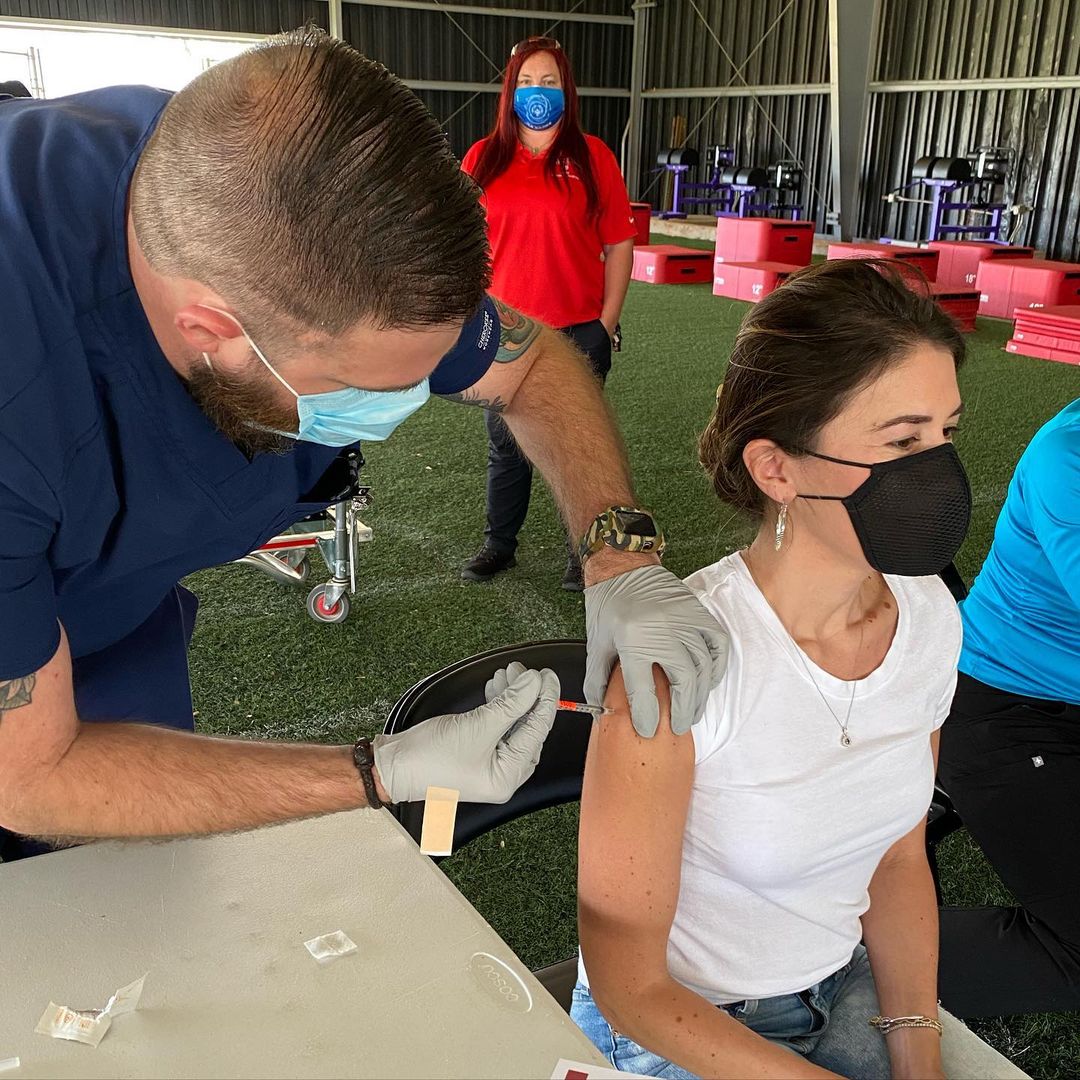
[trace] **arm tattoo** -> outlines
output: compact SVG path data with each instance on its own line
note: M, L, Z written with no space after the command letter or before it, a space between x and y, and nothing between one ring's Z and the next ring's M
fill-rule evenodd
M515 361L531 347L541 332L541 325L500 301L492 298L499 313L500 325L500 343L495 359L496 363L509 363Z
M444 395L447 400L488 409L499 414L503 413L507 408L507 404L500 396L490 399L481 396L472 389L467 389L461 392Z
M0 719L5 712L30 704L32 700L32 693L36 680L36 674L31 674L27 676L7 681L0 682Z

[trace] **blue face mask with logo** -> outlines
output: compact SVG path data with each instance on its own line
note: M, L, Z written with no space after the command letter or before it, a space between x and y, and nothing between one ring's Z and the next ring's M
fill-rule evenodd
M297 433L280 432L290 438L335 447L346 446L358 441L381 441L386 439L401 423L425 404L430 396L428 379L405 391L377 391L349 388L316 394L300 394L276 371L237 320L226 312L221 312L236 321L251 348L270 372L296 399L299 424ZM207 365L211 366L208 356L204 355Z
M514 96L514 111L520 121L527 127L533 130L545 130L555 125L563 115L565 104L564 92L561 88L540 86L517 87Z

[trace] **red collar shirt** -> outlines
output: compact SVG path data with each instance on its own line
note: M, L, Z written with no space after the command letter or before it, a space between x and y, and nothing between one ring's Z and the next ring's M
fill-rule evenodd
M614 154L599 137L585 135L599 194L599 213L590 219L584 187L573 165L569 167L569 186L555 181L545 172L546 152L535 156L520 144L508 168L489 184L481 199L486 211L493 266L492 295L525 314L559 328L597 320L603 308L605 275L602 247L619 243L637 235L626 188ZM473 176L486 139L471 146L462 163L463 170Z

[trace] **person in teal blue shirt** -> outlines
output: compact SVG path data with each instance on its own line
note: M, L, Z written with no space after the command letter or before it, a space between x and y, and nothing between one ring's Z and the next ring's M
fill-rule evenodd
M1000 515L990 553L961 609L964 631L959 680L952 711L942 730L938 778L970 831L1021 906L942 909L940 977L942 1002L960 1017L1080 1009L1080 402L1078 398L1042 427L1019 460Z

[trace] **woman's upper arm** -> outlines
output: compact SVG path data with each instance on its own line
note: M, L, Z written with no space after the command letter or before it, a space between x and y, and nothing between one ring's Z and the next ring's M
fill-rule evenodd
M594 996L605 1001L643 987L647 982L667 977L666 947L679 895L682 844L694 769L693 736L674 736L670 729L670 697L665 679L657 674L657 693L661 708L661 726L652 740L639 737L633 729L620 670L612 675L605 703L616 710L594 725L585 772L581 811L578 896L581 946Z

